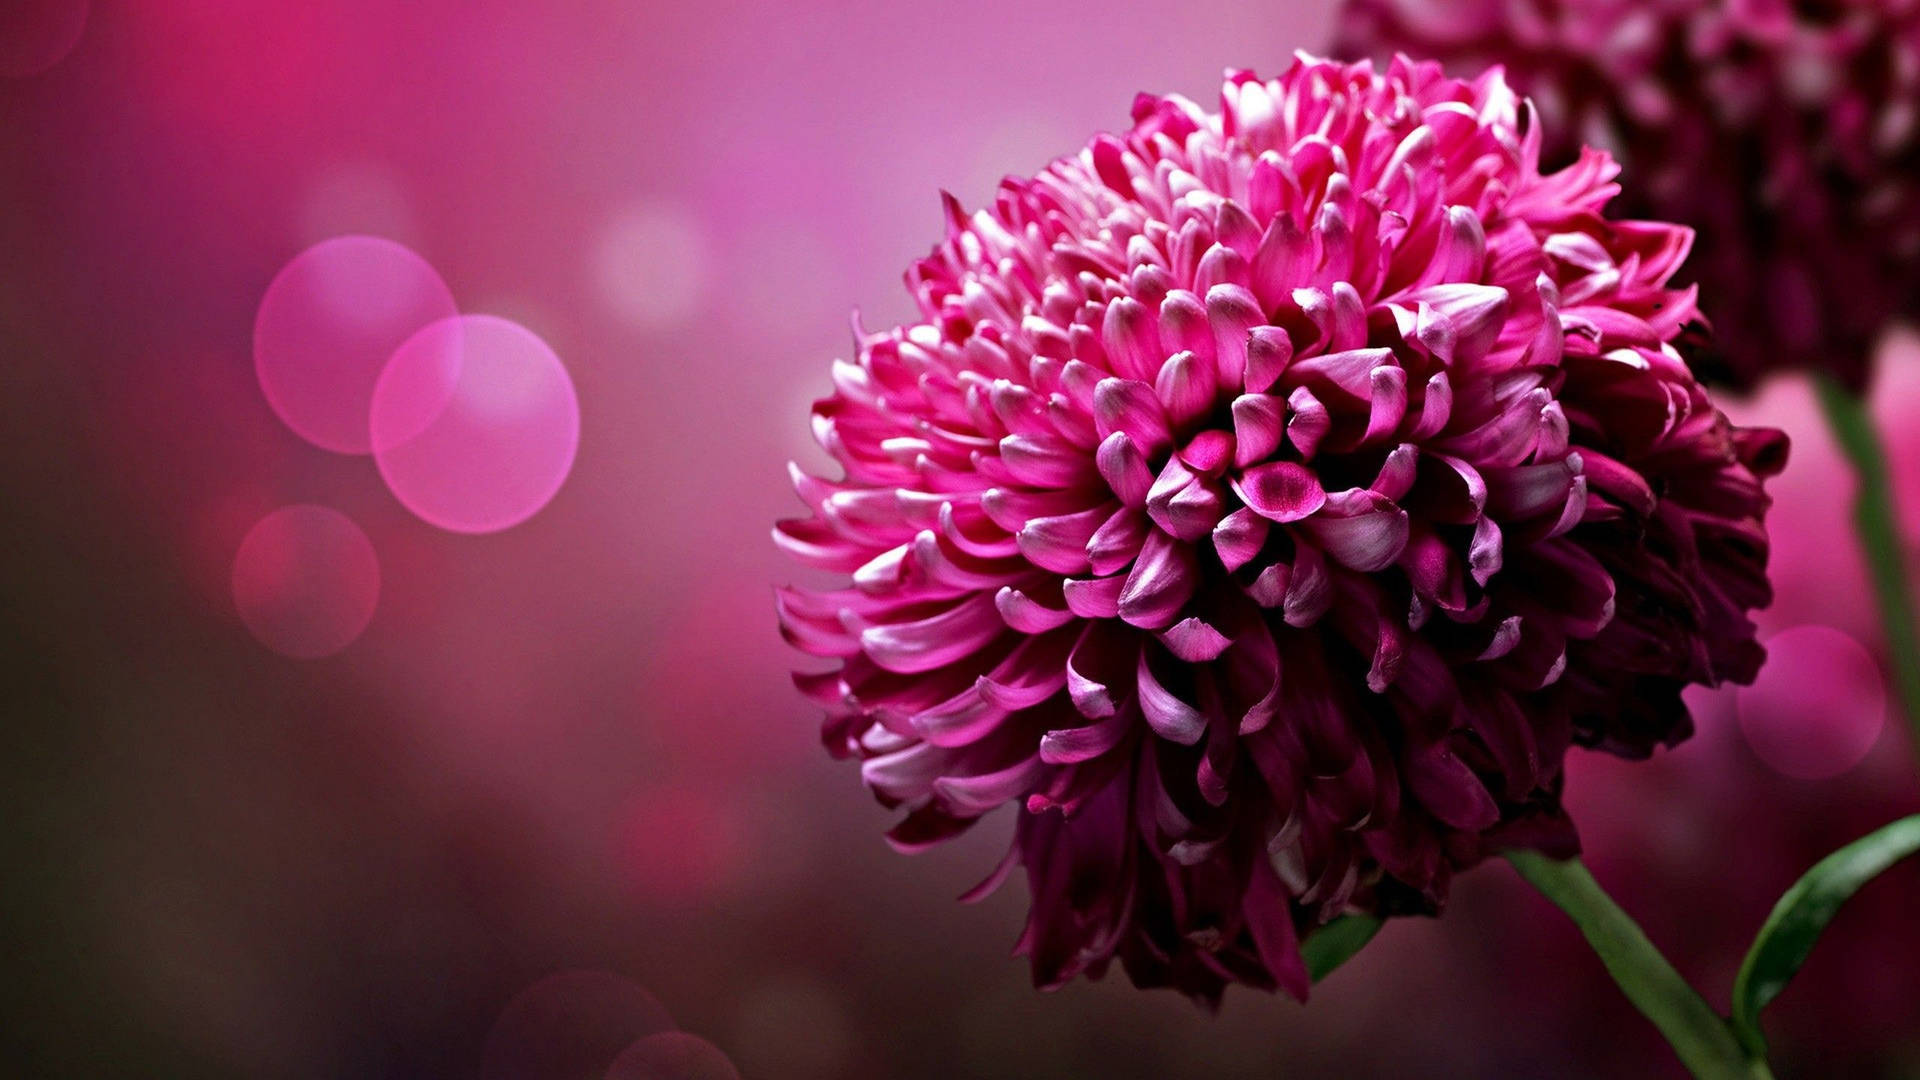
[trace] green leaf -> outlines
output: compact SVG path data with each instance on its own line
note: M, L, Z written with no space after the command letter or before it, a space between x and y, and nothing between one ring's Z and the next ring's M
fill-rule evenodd
M1338 917L1307 936L1301 947L1301 952L1313 982L1318 983L1342 965L1368 943L1384 924L1381 918L1366 914L1352 914Z
M1920 814L1892 823L1840 849L1820 861L1781 896L1747 953L1734 984L1731 1023L1743 1043L1757 1054L1765 1048L1758 1020L1759 1012L1778 995L1804 963L1820 935L1845 901L1873 878L1903 858L1920 852Z

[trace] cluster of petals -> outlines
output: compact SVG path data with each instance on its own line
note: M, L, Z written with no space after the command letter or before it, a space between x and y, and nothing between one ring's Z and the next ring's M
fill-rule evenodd
M1689 224L1700 234L1692 272L1706 292L1717 345L1703 361L1710 376L1743 387L1782 367L1824 370L1857 390L1864 384L1874 344L1890 320L1920 318L1920 0L1346 0L1335 50L1351 57L1405 50L1472 70L1501 63L1514 86L1540 104L1549 134L1545 160L1573 160L1584 141L1609 148L1635 179L1621 202L1625 212Z
M1044 987L1121 962L1134 981L1214 1001L1231 982L1306 994L1301 937L1342 912L1437 912L1454 872L1507 845L1567 852L1578 843L1560 807L1561 761L1572 742L1639 756L1690 732L1683 687L1751 678L1762 656L1746 613L1767 601L1764 479L1785 462L1779 433L1734 428L1701 391L1682 352L1698 321L1693 292L1668 286L1691 243L1685 228L1603 218L1617 169L1601 152L1542 176L1539 123L1496 72L1468 83L1400 58L1383 69L1300 56L1277 80L1228 72L1217 112L1178 96L1137 98L1131 128L1000 187L993 205L970 214L948 197L946 239L907 273L920 320L882 333L856 328L857 358L832 366L833 393L813 405L813 434L845 476L792 475L809 515L779 523L775 541L803 565L852 576L843 587L780 589L780 623L794 647L839 663L795 679L826 711L826 747L860 760L864 783L902 816L888 837L909 852L952 837L1004 804L1019 818L1007 857L975 895L1023 867L1033 900L1019 947Z

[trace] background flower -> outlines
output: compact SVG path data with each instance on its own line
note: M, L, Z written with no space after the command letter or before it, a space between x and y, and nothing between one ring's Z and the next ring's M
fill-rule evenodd
M1548 161L1571 161L1583 141L1612 150L1634 177L1619 206L1622 214L1682 222L1697 228L1701 242L1687 277L1698 276L1718 343L1704 372L1749 388L1763 372L1793 366L1827 371L1858 390L1874 343L1890 321L1920 310L1920 6L1906 0L1516 0L1465 0L1348 0L1341 12L1335 51L1351 57L1405 50L1472 72L1493 63L1505 65L1516 88L1534 97L1548 120Z
M1672 343L1695 321L1692 293L1666 288L1691 239L1678 227L1602 219L1616 169L1597 151L1552 176L1538 173L1539 122L1496 75L1467 84L1397 59L1385 72L1302 57L1275 81L1230 72L1215 115L1178 96L1137 99L1132 130L1002 186L993 208L968 216L948 197L948 239L908 274L922 321L884 333L857 332L858 360L834 366L835 394L813 407L814 436L846 471L843 482L794 471L809 517L781 522L774 539L806 566L852 574L850 588L781 591L780 618L789 642L843 666L797 681L828 709L827 748L863 759L862 776L883 803L909 811L889 837L907 851L949 838L1008 801L1022 807L1003 871L1024 865L1034 902L1020 950L1046 987L1121 959L1135 982L1214 1000L1231 981L1307 993L1297 936L1353 906L1388 914L1438 911L1452 874L1501 844L1577 849L1559 805L1561 759L1570 740L1640 757L1691 732L1681 687L1751 679L1762 657L1745 613L1769 600L1761 479L1785 464L1779 432L1735 429L1708 403Z

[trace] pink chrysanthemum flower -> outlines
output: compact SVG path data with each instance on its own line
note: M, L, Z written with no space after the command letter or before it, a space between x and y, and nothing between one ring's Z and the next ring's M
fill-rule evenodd
M1539 102L1549 135L1543 154L1548 164L1575 159L1583 139L1613 151L1634 179L1622 202L1624 212L1686 223L1698 229L1700 245L1692 268L1706 292L1718 344L1705 360L1707 374L1747 387L1768 371L1793 366L1826 371L1856 390L1864 384L1873 345L1890 320L1920 316L1920 1L1902 0L1348 0L1340 19L1338 52L1353 57L1404 50L1474 70L1503 63L1516 88Z
M968 215L949 197L947 240L907 274L923 321L858 338L858 361L834 365L835 394L814 404L813 430L846 479L793 475L811 516L780 523L775 540L803 564L853 575L849 588L779 592L781 623L794 646L843 663L797 682L828 710L827 747L862 760L864 780L884 803L907 810L889 837L907 851L949 838L1010 802L1019 820L1009 857L983 887L1024 865L1034 901L1020 948L1046 987L1121 959L1133 979L1214 1001L1230 981L1307 993L1298 937L1338 913L1437 911L1452 873L1503 845L1574 848L1559 802L1561 760L1570 741L1640 756L1689 733L1683 686L1752 677L1761 656L1745 611L1768 601L1762 479L1783 464L1780 434L1733 428L1708 402L1675 343L1695 317L1692 292L1667 288L1691 237L1671 224L1603 221L1615 166L1597 151L1554 176L1538 173L1539 125L1496 73L1469 84L1400 60L1382 71L1302 57L1276 81L1230 72L1217 114L1177 96L1138 98L1130 133L1100 137L1031 180L1007 179L992 208Z

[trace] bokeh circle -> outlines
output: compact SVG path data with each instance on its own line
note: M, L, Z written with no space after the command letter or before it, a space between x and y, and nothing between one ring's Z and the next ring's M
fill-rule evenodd
M365 533L348 516L328 507L302 504L279 508L250 528L234 556L231 579L235 607L244 624L266 646L291 658L316 659L337 653L358 638L373 616L381 586L378 558Z
M254 368L263 393L275 413L298 435L321 448L340 453L361 454L370 451L369 413L376 383L397 348L425 326L457 314L449 288L429 263L404 245L376 236L352 235L327 239L301 252L277 274L262 297L254 327Z
M606 309L624 323L645 330L658 330L684 323L695 315L710 281L713 258L708 237L693 214L673 203L648 203L629 208L609 223L593 248L591 271L594 288Z
M1863 761L1881 734L1888 710L1885 679L1873 655L1852 636L1831 627L1809 623L1782 631L1767 640L1768 660L1752 686L1739 689L1736 700L1740 729L1749 746L1768 767L1785 776L1807 780L1829 779L1846 772Z
M672 1032L649 1036L636 1042L621 1053L605 1075L605 1080L741 1080L739 1073L724 1053L707 1041L685 1032Z
M674 1029L672 1018L653 995L628 978L606 971L578 970L549 975L519 993L505 1007L485 1039L481 1052L480 1080L578 1080L601 1076L635 1041Z
M5 0L0 6L0 76L23 78L39 74L55 66L71 52L80 40L89 16L90 0Z
M558 491L572 468L579 442L579 403L573 384L562 362L538 336L511 320L485 315L468 315L439 320L415 333L396 351L375 385L371 411L372 446L379 472L396 498L425 522L459 533L487 533L506 529L536 514Z

